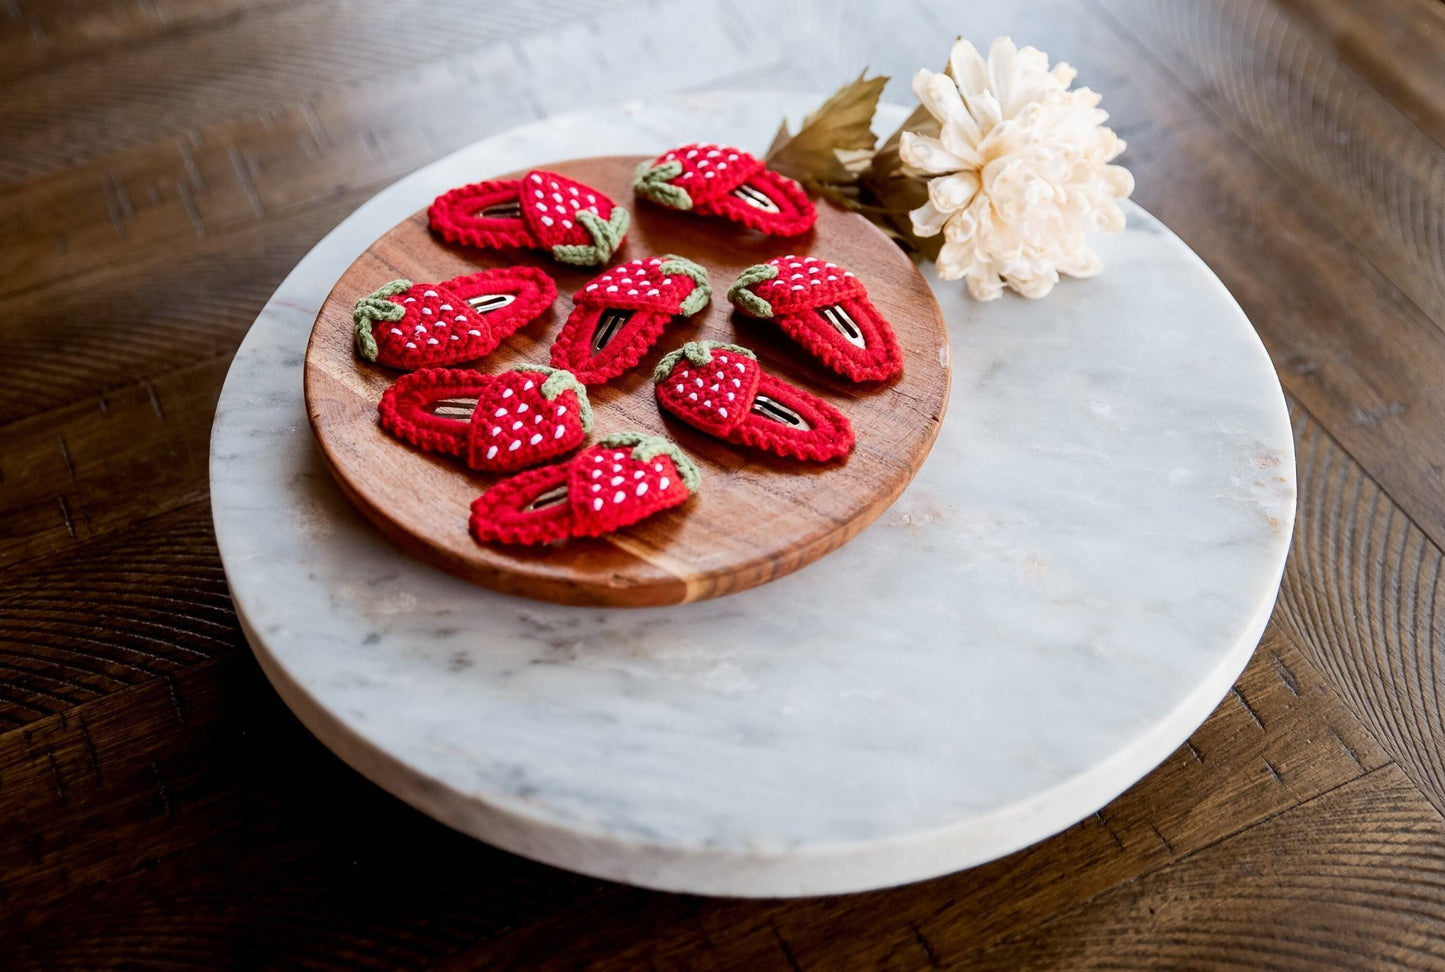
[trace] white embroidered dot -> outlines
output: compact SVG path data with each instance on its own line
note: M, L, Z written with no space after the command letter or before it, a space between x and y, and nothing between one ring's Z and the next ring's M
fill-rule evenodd
M814 278L809 280L810 286L818 286L822 283L818 279Z
M639 291L635 289L629 289L628 293L630 297L631 296L637 296L639 293Z
M498 408L493 415L496 417L502 417L507 416L508 412L506 408Z
M500 434L502 430L500 426L494 426L491 430L491 434L495 436Z
M647 291L647 296L656 296L660 295L660 290L654 288Z
M531 390L535 385L532 380L528 380L524 382L523 390Z
M669 286L672 282L672 278L669 276L665 276L662 282L663 286Z
M665 476L660 479L659 484L658 483L660 489L665 491L670 486L670 481L668 477Z
M745 367L740 361L734 365L741 372L745 372Z
M704 401L704 407L708 408L712 407L712 403L710 399Z
M425 315L430 316L434 315L432 309L424 307L421 312Z
M451 334L449 339L455 341L460 339L460 335L456 334Z
M793 284L791 290L801 290L806 289L800 284Z
M563 219L561 222L562 228L570 229L573 225L571 221L567 219Z
M661 472L663 468L660 463L655 463L653 469L657 472Z
M690 393L688 397L693 401L697 401L698 397L696 393Z
M515 431L521 428L523 424L519 419L518 421L514 422L511 428Z
M557 202L563 202L563 196L557 192L553 192L552 195L553 200Z
M600 484L593 484L591 488L593 492L600 492L602 488Z
M542 202L537 202L535 208L540 212L546 213L548 211L548 207Z
M614 496L613 501L615 504L619 504L623 502L626 497L625 493L622 491L618 491Z
M594 456L594 461L600 463L604 461L603 456L599 455Z
M586 291L595 291L599 285L595 283L587 285Z
M685 386L679 383L675 387L675 391L679 394L683 393Z
M534 194L536 198L540 199L544 197L544 192L540 189L534 189Z
M566 414L566 406L558 406L556 410L556 414L558 417L562 416Z
M416 299L413 297L407 297L402 303L414 303Z
M519 414L524 413L529 410L528 404L524 402L519 405L517 410Z
M465 323L466 319L465 315L457 315L455 318L456 323Z
M713 171L707 171L703 173L705 178L713 178L715 174Z
M601 509L603 505L603 500L599 497L594 500L593 507L596 512Z
M719 413L720 417L727 417L728 413L726 407L719 407ZM733 396L729 396L730 399Z
M541 176L534 173L530 177L533 182L541 183Z
M480 331L474 329L470 329L467 333L471 336L477 337L481 336Z
M453 307L448 303L444 303L439 306L439 310L447 312L453 311Z
M395 335L401 335L402 331L397 328L392 328L391 333Z
M644 482L637 484L636 495L639 497L643 496L648 490L648 484Z
M681 377L684 378L690 377L690 373L688 370L685 370L681 373Z
M520 448L521 443L520 439L513 441L509 446L507 451L514 451Z
M644 470L638 470L634 472L634 479L641 479L645 474Z
M714 392L719 390L720 386L718 383L715 383L710 386L709 390ZM720 378L723 376L719 375L718 377Z
M572 196L577 196L579 193L578 189L574 186L569 187L569 191Z
M690 159L696 158L699 152L695 149L689 151L686 155L687 158Z
M602 470L598 469L594 469L592 473L592 478L597 479L602 475Z
M406 347L410 349L414 349L417 347L415 343L407 342Z
M485 457L490 460L495 457L496 453L498 452L498 448L495 444L489 447Z
M560 438L564 435L565 431L562 425L557 426L555 431L554 438Z
M735 394L731 392L727 394L727 400L732 401L735 399Z
M424 297L435 297L440 296L436 290L429 290L424 291Z
M794 280L798 280L803 279L804 274L796 273L792 275L790 279Z
M711 163L706 159L702 159L697 162L698 167L703 168L708 167Z
M508 398L513 396L513 391L509 388L503 390L502 398Z
M606 288L607 292L617 292L619 288L615 284Z
M545 225L550 226L554 225L554 220L549 216L544 216L540 219Z
M835 281L838 279L836 275L830 274L825 278L829 281Z
M717 158L721 154L719 151L714 150L707 152L707 158Z
M543 417L539 414L534 416L534 424L539 424L543 421Z
M595 203L596 199L595 195L589 193L587 197L589 203Z
M428 340L428 345L434 345L439 344L439 340L433 337Z
M610 481L610 485L614 486L618 485L624 481L624 477L620 476L613 476Z
M543 436L540 434L534 434L529 441L531 445L536 445L542 440Z

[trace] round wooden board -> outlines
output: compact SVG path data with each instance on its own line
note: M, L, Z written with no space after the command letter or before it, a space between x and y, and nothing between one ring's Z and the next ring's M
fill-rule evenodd
M590 441L613 431L640 430L674 439L699 466L703 488L687 503L607 536L535 547L477 543L468 533L469 504L498 478L469 471L459 461L421 452L387 435L378 425L376 403L398 372L358 359L352 345L352 310L356 300L391 279L437 282L487 267L523 263L540 267L555 279L560 296L549 312L516 333L474 368L494 373L524 362L548 363L550 344L572 307L570 296L602 269L569 267L532 250L485 251L447 245L431 234L422 211L382 236L347 269L320 310L305 356L305 391L310 421L325 461L344 492L383 533L410 553L484 586L535 598L582 605L645 606L693 601L740 591L795 571L852 539L896 499L922 464L936 437L948 400L950 369L946 327L929 287L905 254L864 218L821 203L813 232L789 239L769 238L722 220L672 212L632 196L631 177L639 158L605 157L542 165L601 190L634 214L627 240L610 265L664 252L684 255L708 269L713 301L694 317L677 319L638 367L605 385L588 388L597 421ZM712 439L658 410L650 375L660 357L688 340L735 342L755 350L764 369L813 392L838 407L852 422L858 443L847 460L822 465L779 458ZM903 377L884 385L856 386L825 371L771 324L735 314L725 291L743 268L788 253L820 256L855 271L896 331L906 361Z

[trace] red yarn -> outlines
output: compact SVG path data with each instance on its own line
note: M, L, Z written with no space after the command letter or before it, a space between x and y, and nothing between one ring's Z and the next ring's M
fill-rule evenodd
M666 441L639 436L622 436L623 442L604 440L567 461L523 473L499 482L471 504L470 529L476 540L530 544L547 543L569 537L600 536L687 501L693 490L687 483L697 476L690 463L672 448L656 453L649 447ZM565 500L533 510L529 507L557 487L566 487Z
M386 289L358 300L354 315L359 331L364 327L374 340L375 356L369 356L358 332L358 354L383 365L404 370L474 361L491 353L503 339L542 314L556 299L555 283L543 272L532 267L514 266L480 271L435 284L417 283L400 293L379 297ZM493 310L468 304L471 299L490 295L511 296L514 300ZM376 316L383 300L401 309L400 320L389 320Z
M808 231L816 222L816 210L800 185L795 181L767 168L761 160L738 148L712 144L689 144L671 150L658 157L647 169L640 170L635 186L638 192L662 205L730 219L763 233L776 236L796 236ZM778 211L772 212L746 200L753 192L769 199ZM671 187L673 191L654 191L659 183ZM666 179L666 173L679 168L677 174ZM689 205L677 205L685 199Z
M572 371L584 385L603 383L635 366L660 337L666 326L677 316L685 313L683 304L701 304L693 295L698 288L707 286L680 269L685 268L705 279L705 271L690 262L673 257L652 257L621 264L593 279L574 295L574 308L551 346L551 364ZM601 319L609 310L630 312L630 317L602 348L594 353L593 342Z
M762 371L751 350L713 342L692 342L665 357L654 374L659 405L698 429L728 441L762 449L787 457L824 462L848 455L855 442L849 419L831 405L801 389ZM755 407L759 394L798 415L807 427L796 427Z
M557 247L589 247L599 243L577 218L578 212L589 211L605 222L611 219L616 205L601 191L548 170L532 170L519 179L482 182L453 189L436 198L428 210L429 225L447 241L484 248L524 247L554 252ZM510 203L517 205L519 216L482 216L486 209Z
M550 459L580 446L591 426L591 411L584 388L568 375L558 378L559 372L544 366L524 366L494 375L459 369L424 369L405 375L384 392L378 407L381 426L397 437L423 449L461 457L472 468L496 472L512 471ZM458 400L456 405L440 407L449 411L471 408L466 417L438 414L439 403Z
M743 313L774 319L782 330L832 370L856 382L883 381L903 373L902 354L891 325L867 296L866 289L852 272L819 258L787 255L761 266L777 269L776 276L751 284L746 288L758 301L739 300L736 285L728 297ZM855 345L821 313L823 308L839 307L856 326L863 346ZM748 268L743 275L751 275L755 268ZM760 306L771 311L759 314Z

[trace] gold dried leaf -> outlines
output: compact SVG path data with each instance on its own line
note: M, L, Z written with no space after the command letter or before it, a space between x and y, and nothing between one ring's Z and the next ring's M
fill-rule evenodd
M881 93L889 78L884 76L866 79L866 69L856 81L843 86L813 112L806 116L797 134L793 136L784 120L764 160L770 168L799 181L806 187L827 194L825 186L837 192L838 187L851 185L871 159L876 139L870 126Z

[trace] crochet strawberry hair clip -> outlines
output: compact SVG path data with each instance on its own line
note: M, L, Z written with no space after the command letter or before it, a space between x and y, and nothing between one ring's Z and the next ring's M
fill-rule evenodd
M551 347L552 366L572 371L583 384L603 383L635 366L659 338L665 327L676 317L693 315L710 300L711 290L705 269L692 261L673 255L635 260L613 268L593 279L574 295L574 308Z
M556 288L550 277L536 268L518 266L486 270L434 284L396 279L356 302L353 315L355 343L359 355L367 360L400 369L447 365L478 359L490 353L506 337L542 314L556 299Z
M461 457L473 469L504 473L551 459L580 446L592 427L592 414L586 391L569 373L540 365L522 365L494 376L464 369L424 369L403 376L384 392L378 407L381 426L400 439L425 450Z
M830 369L856 382L887 380L903 372L902 355L891 325L867 297L866 289L853 272L817 258L788 255L745 269L728 290L728 299L743 313L756 318L775 320L782 330Z
M634 192L668 208L727 218L768 235L788 237L801 234L813 227L817 212L801 186L795 181L767 168L761 160L738 148L711 144L689 144L670 150L654 160L641 163L635 171Z
M695 466L676 445L663 438L633 433L619 433L607 436L568 461L527 471L498 483L471 504L470 530L477 541L529 544L548 543L570 537L598 537L686 501L701 483Z
M534 169L519 179L481 182L454 189L438 197L428 209L430 227L449 242L484 248L521 247L544 250L561 262L583 266L604 265L625 238L631 215L598 190L556 173Z
M806 460L827 461L848 455L854 444L854 435L848 419L831 405L801 389L762 371L752 351L736 345L705 341L689 343L665 356L653 372L659 406L700 430L730 442L763 449L783 456Z

